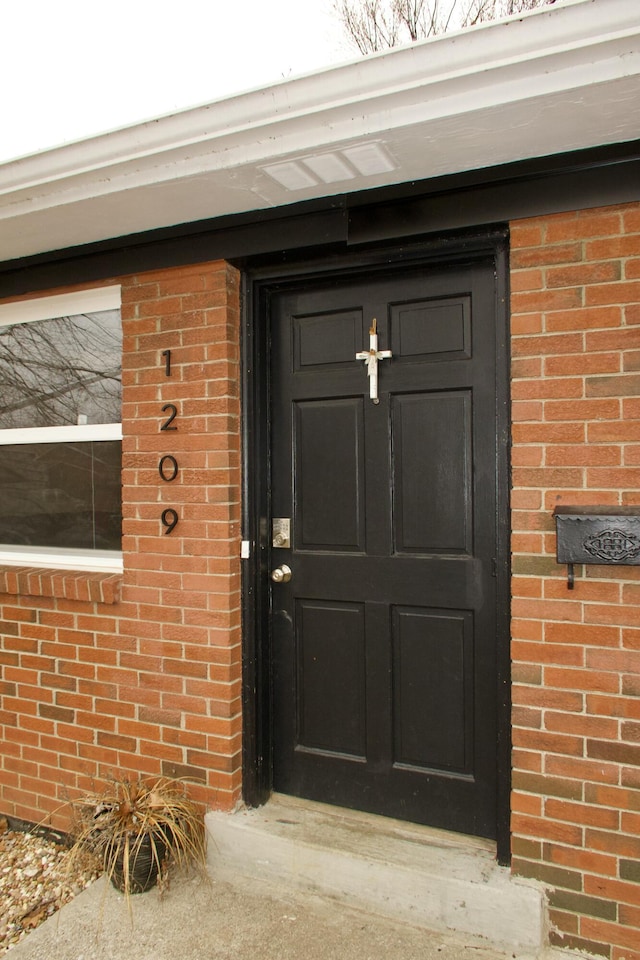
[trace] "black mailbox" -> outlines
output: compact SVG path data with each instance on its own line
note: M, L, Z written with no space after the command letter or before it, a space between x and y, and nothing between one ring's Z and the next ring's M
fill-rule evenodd
M573 588L573 564L640 565L640 506L624 507L599 506L595 507L569 506L559 506L554 509L557 535L557 562L569 564L569 588Z

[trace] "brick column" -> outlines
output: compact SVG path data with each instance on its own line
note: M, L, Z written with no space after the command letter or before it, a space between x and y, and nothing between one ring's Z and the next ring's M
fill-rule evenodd
M118 671L104 670L119 690L112 708L116 715L115 731L99 735L99 743L110 751L113 760L132 765L134 754L143 772L193 776L208 786L208 798L218 806L229 807L239 798L241 770L241 667L239 543L240 527L239 320L237 271L222 262L134 276L123 283L124 376L123 391L123 477L125 577L119 623ZM175 480L163 479L159 470L160 459L171 455L177 465ZM173 510L179 521L170 533L161 519L164 510ZM163 476L174 476L173 461L164 460ZM161 429L172 413L171 403L178 412L166 430ZM166 350L171 351L168 377Z

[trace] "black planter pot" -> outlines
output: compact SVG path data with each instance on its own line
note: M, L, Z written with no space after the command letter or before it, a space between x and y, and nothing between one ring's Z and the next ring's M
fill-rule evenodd
M115 858L110 878L114 887L122 892L133 894L142 893L152 888L157 883L159 868L166 856L167 848L163 840L155 835L153 839L147 833L140 839L131 837L128 852L128 889L127 889L125 865L125 850L119 851Z

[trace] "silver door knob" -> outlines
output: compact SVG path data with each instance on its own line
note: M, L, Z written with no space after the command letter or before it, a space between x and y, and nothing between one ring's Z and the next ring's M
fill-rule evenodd
M285 583L290 581L292 576L292 570L288 565L284 564L274 569L271 573L271 578L274 583Z

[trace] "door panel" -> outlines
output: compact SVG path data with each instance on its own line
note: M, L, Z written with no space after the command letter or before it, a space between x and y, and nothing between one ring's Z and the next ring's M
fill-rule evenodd
M271 550L272 568L286 562L294 572L290 583L272 584L274 783L275 790L473 834L496 836L496 511L495 280L492 262L450 267L404 269L359 279L334 278L274 294L271 303L272 343L272 516L292 518L291 547ZM379 362L379 404L371 402L365 366L354 354L369 347L369 327L376 317L380 350L391 348L393 357Z
M362 604L335 603L302 600L298 603L296 613L297 639L298 719L297 744L299 748L321 750L364 758L366 751L365 686L365 649L364 610Z
M394 608L393 616L394 736L394 762L417 767L448 770L465 775L471 774L473 753L473 690L468 681L473 676L472 647L472 617L468 611L439 611L423 609Z
M327 364L345 363L350 365L358 348L362 319L361 310L346 311L342 312L328 312L295 317L293 325L294 343L294 369L298 371Z
M466 358L470 356L471 345L470 328L470 297L452 298L444 300L437 300L391 305L389 309L392 351L398 360L413 360L421 358L433 360L439 359Z
M471 396L469 391L464 392L411 394L393 397L391 410L393 443L392 483L394 506L396 551L406 553L472 553L472 475Z
M299 530L298 549L363 551L365 547L365 519L363 489L364 407L362 397L303 402L294 404L296 480L296 494L294 506L294 530Z

